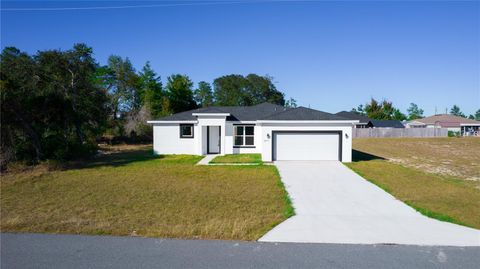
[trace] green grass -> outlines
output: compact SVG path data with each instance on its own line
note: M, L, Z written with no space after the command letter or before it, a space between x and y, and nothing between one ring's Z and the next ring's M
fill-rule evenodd
M291 203L274 166L195 166L202 156L177 155L153 156L147 147L115 152L87 163L64 170L49 171L40 167L29 171L3 174L1 180L1 231L6 232L33 232L119 235L133 235L172 238L230 239L245 240L256 240L273 227L293 214Z
M476 183L459 179L454 177L428 173L415 169L390 162L384 159L373 158L373 155L357 152L354 157L362 157L346 165L363 177L396 197L426 216L437 219L476 228L480 228L480 190L474 187Z
M261 154L227 154L229 155L218 156L213 159L210 163L247 163L262 164L262 161Z

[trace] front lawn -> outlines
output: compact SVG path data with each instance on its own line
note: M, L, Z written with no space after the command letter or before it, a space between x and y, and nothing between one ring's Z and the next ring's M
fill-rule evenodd
M468 180L464 178L451 176L444 173L433 173L435 167L442 167L444 163L439 161L446 157L442 152L444 148L451 148L453 144L473 143L470 148L463 147L465 155L474 155L478 147L474 145L478 140L466 140L462 141L457 138L441 139L392 139L378 138L376 139L355 139L353 145L354 149L353 156L354 162L346 164L351 168L366 179L382 188L427 216L441 220L461 224L480 229L480 190L478 186L478 181ZM456 163L450 170L458 170L463 166L469 166L461 161L464 156L452 153L449 158L449 163ZM428 164L431 169L425 169L423 165L413 166L412 163L414 159L421 160L430 160ZM470 168L464 175L468 177L472 173ZM406 158L406 162L399 162L398 157ZM394 156L393 160L388 156ZM405 148L409 149L407 154Z
M213 159L210 163L252 163L261 164L262 162L261 154L227 154L229 155L218 156Z
M154 157L146 147L127 151L113 152L81 166L61 171L50 171L39 169L27 172L14 172L1 175L1 232L33 232L154 236L155 237L256 240L274 226L289 217L293 211L275 166L195 166L202 156L174 155Z

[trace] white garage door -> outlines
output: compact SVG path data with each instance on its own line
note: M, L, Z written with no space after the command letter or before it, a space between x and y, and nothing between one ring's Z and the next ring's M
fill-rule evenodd
M274 138L273 153L274 160L340 160L340 156L339 133L325 132L279 132L273 134Z

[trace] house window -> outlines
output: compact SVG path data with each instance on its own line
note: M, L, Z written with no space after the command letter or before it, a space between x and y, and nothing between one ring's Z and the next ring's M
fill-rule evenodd
M244 146L248 147L249 146L254 146L254 126L252 125L235 125L234 128L234 146L240 147Z
M194 137L193 124L180 124L180 138L192 138Z

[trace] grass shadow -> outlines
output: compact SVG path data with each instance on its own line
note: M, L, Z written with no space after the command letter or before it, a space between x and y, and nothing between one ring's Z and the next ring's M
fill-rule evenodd
M374 155L364 152L353 149L352 152L352 162L366 161L377 160L385 160L385 158L378 156Z
M150 161L148 160L159 159L166 157L162 155L155 155L151 149L138 149L136 150L129 150L125 151L108 153L104 153L86 161L74 163L67 167L71 169L92 168L104 166L114 167L118 167L137 162Z

